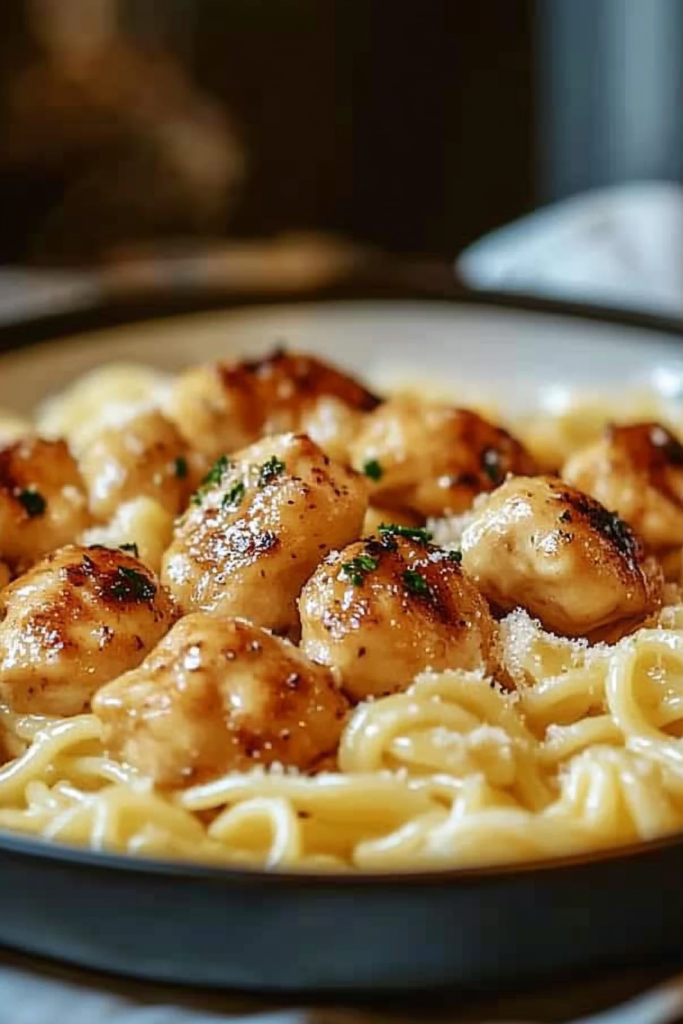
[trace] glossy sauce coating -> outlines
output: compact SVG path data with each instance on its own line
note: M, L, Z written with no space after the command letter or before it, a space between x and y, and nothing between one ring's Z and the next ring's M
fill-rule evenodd
M43 555L75 540L91 521L82 477L66 443L60 440L45 440L35 436L28 436L0 448L0 557L16 575Z
M569 636L588 636L608 626L623 623L625 632L661 606L663 578L658 562L645 556L642 543L630 527L598 502L558 478L540 476L511 478L477 506L462 536L462 563L491 603L504 612L523 606L549 630Z
M162 577L184 612L204 610L226 617L241 616L261 626L294 635L298 633L297 597L304 582L328 552L359 537L367 505L367 483L362 477L331 461L308 437L288 434L265 439L217 464L209 481L176 529L174 539L164 558Z
M138 664L169 628L177 615L171 601L152 573L139 561L124 552L105 548L69 546L49 555L0 593L0 699L16 712L70 716L87 709L91 697L101 685Z
M140 497L150 497L174 515L184 508L196 482L193 478L189 449L173 424L157 410L147 410L139 413L125 423L104 428L91 439L80 455L80 467L87 485L91 510L98 519L105 521L114 515L121 504Z
M599 440L573 454L563 468L562 475L568 482L590 494L610 509L615 511L639 533L648 548L657 552L683 545L683 447L667 429L654 422L608 427Z
M312 664L296 646L242 620L221 620L201 612L184 617L139 667L101 689L93 702L93 708L104 724L104 741L109 751L152 777L158 786L178 788L216 778L229 771L241 771L275 762L307 771L337 747L348 706L328 669Z
M495 626L487 605L473 581L461 570L457 556L417 539L386 533L351 545L325 559L303 589L299 604L302 629L302 648L311 659L336 669L345 690L355 701L404 689L425 669L492 669Z
M522 444L506 431L490 423L475 412L442 404L420 402L412 397L397 397L384 403L366 418L351 447L351 463L358 470L371 471L375 466L375 478L371 492L373 504L394 508L409 509L425 517L458 513L468 508L479 493L491 490L503 482L508 474L533 474L536 470L535 463Z
M366 412L376 407L379 399L350 376L313 357L278 350L261 359L194 367L182 375L175 384L168 411L187 441L212 460L250 444L263 436L290 432L307 433L320 443L330 455L337 456L343 451L357 422L352 413Z

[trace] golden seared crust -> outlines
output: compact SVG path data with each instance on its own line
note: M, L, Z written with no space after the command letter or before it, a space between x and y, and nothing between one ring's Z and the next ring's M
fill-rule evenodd
M385 402L367 417L350 448L352 466L373 476L372 504L412 510L425 517L455 514L469 508L477 494L494 489L511 473L529 475L537 471L534 460L519 441L506 431L492 424L476 413L442 404L425 403L404 395Z
M669 431L658 423L648 422L622 426L611 426L598 441L572 455L565 465L562 474L564 479L590 494L609 508L613 509L639 533L649 549L659 552L683 545L683 447Z
M486 602L457 562L458 556L424 542L418 529L414 539L388 532L350 546L329 556L304 587L299 602L302 630L302 648L311 659L336 669L346 692L356 700L404 689L425 669L492 669L495 627Z
M97 687L138 664L169 628L177 615L171 600L147 566L124 552L104 548L68 546L49 555L0 593L0 699L17 712L70 716L85 710Z
M348 705L328 670L313 664L293 645L243 621L194 613L181 619L140 666L101 689L93 701L93 709L104 723L104 741L110 752L153 778L158 786L177 788L218 777L229 771L279 763L306 771L337 748Z
M48 441L31 435L0 448L0 556L14 572L21 571L46 553L73 541L91 522L83 481L77 465L64 440Z
M344 545L359 536L367 505L367 486L364 478L331 461L308 437L288 434L266 439L218 463L175 532L174 540L164 556L162 578L184 611L206 610L224 616L241 616L259 625L294 635L298 632L296 599L303 583L332 548Z
M349 422L343 410L362 412L374 409L379 400L350 376L313 357L277 350L263 359L232 364L224 363L194 368L181 376L176 383L168 411L188 443L212 459L257 441L263 435L310 431L322 442L325 437L331 446L344 444L349 432Z
M622 622L627 629L661 606L663 579L658 562L645 556L642 542L627 524L590 496L554 477L517 478L509 479L475 509L462 535L462 565L470 572L489 601L503 611L524 606L550 630L569 636L591 636L608 626Z
M150 410L139 413L122 425L104 428L85 447L80 456L80 467L88 488L90 507L95 517L103 522L114 516L120 505L139 497L150 497L174 515L184 508L196 482L192 473L193 467L189 449L174 425L157 410Z

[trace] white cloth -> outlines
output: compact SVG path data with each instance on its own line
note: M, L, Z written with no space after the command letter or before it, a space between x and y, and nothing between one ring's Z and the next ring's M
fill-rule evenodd
M424 996L397 997L389 1001L375 1000L372 1006L333 1006L322 1002L304 1007L295 1003L221 993L201 993L120 980L32 960L8 953L0 953L0 1024L457 1024L506 1024L524 1022L571 1022L575 1024L667 1024L683 1017L683 974L662 982L660 976L639 972L604 978L583 984L573 981L525 995L501 999L494 996L477 1003L443 995L426 1000Z
M536 212L490 234L462 252L455 266L462 279L472 287L524 293L683 317L683 188L663 181L618 185L574 197Z
M6 266L0 268L0 324L5 324L28 317L45 314L56 313L82 307L96 301L101 292L97 275L56 271L44 272L28 269L20 269Z

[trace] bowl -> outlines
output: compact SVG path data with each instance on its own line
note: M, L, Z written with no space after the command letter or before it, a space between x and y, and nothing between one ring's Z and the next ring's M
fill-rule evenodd
M394 874L311 874L218 868L93 852L4 832L0 834L0 944L91 968L162 982L282 992L353 993L458 987L469 990L514 986L561 974L659 959L678 950L683 939L683 835L611 851L522 865ZM0 328L0 406L21 414L80 374L109 361L132 361L172 371L190 362L235 354L255 356L282 342L329 357L381 387L418 383L493 397L503 410L515 415L537 405L567 401L577 390L619 398L629 389L654 388L675 404L683 389L683 335L675 322L509 297L465 294L457 288L333 289L306 298L202 296L97 305Z

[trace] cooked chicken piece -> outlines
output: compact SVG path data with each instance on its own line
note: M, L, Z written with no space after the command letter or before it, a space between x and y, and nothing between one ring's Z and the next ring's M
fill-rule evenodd
M161 405L167 399L173 379L170 374L133 362L106 362L78 376L42 402L37 410L36 419L40 433L50 437L66 438L72 450L77 456L94 436L107 426L114 426L127 420L138 412Z
M127 550L132 553L156 573L160 573L163 555L172 540L174 527L174 517L169 511L150 497L138 497L121 505L109 522L90 528L81 535L79 542L86 546L96 545Z
M4 562L0 562L0 591L11 582L11 574L8 566Z
M356 434L361 427L367 413L359 409L346 404L340 397L322 395L318 400L302 410L297 431L308 436L331 458L348 465L350 447Z
M374 480L371 495L373 504L398 509L410 509L424 517L458 513L470 507L475 496L483 491L490 491L502 483L508 474L532 474L536 472L535 463L522 444L504 430L490 423L475 412L443 404L423 403L410 396L402 396L387 401L367 416L350 449L351 464Z
M562 475L568 482L588 493L619 515L638 532L650 550L659 551L683 546L683 447L669 431L657 423L640 423L626 426L610 426L599 440L572 455L565 465Z
M461 569L457 554L429 545L425 531L393 527L374 538L353 544L329 556L303 588L299 603L302 629L301 647L312 660L336 669L346 693L356 701L404 689L424 670L493 668L494 624L487 604L472 581Z
M69 716L85 711L94 692L105 682L138 665L174 622L173 604L148 568L127 553L104 548L71 546L52 553L0 593L0 683L0 699L16 712Z
M629 526L594 499L555 477L519 477L510 479L476 507L461 537L463 567L472 575L489 601L504 612L523 606L548 629L563 635L593 637L599 631L622 623L624 633L661 605L663 580L660 567L653 558L645 558L642 543Z
M80 467L88 488L91 511L98 520L105 521L114 515L121 504L138 497L149 497L160 504L172 514L176 514L184 508L198 481L193 471L193 461L188 448L174 425L156 409L140 412L123 424L105 427L93 437L80 454Z
M264 440L216 464L175 533L175 538L164 557L162 576L184 612L202 609L224 616L239 616L265 627L295 635L298 631L296 599L303 584L326 553L359 537L367 504L367 484L360 476L331 461L308 437L287 434Z
M234 364L222 363L191 368L177 379L167 410L190 445L212 459L250 444L263 436L288 432L309 433L333 458L345 451L351 435L356 428L357 414L375 408L379 400L352 378L315 358L277 350L268 357Z
M24 569L46 553L72 541L91 523L83 481L76 463L64 441L48 441L31 435L0 448L0 556L15 573Z
M239 619L218 619L204 613L194 613L180 620L140 666L105 686L93 699L93 710L104 723L104 742L109 752L153 778L158 787L180 788L217 777L225 773L276 763L307 771L337 747L348 705L328 669L312 664L294 645Z

